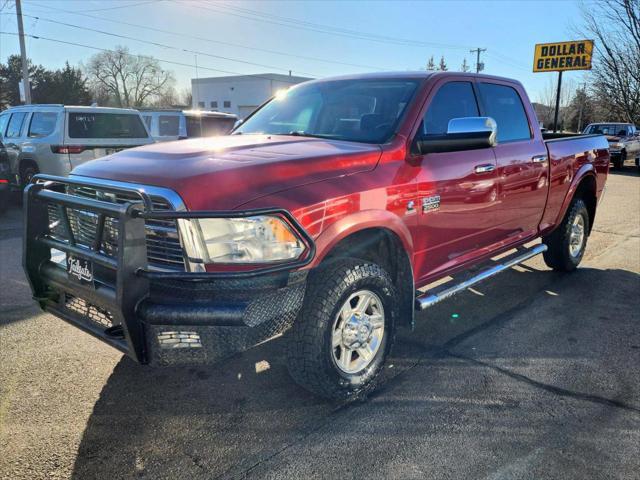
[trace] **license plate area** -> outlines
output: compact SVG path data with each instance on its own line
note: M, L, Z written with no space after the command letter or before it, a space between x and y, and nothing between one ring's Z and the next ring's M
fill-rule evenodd
M67 275L70 280L76 283L94 288L93 263L89 260L73 255L67 255L66 264Z

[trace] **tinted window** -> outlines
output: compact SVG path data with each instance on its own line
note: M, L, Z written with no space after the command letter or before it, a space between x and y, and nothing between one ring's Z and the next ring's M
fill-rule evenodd
M441 87L433 98L424 117L423 128L423 133L429 135L447 134L448 125L449 121L454 118L471 117L478 117L479 113L477 104L471 83L467 82L450 82Z
M159 136L179 136L179 117L176 115L160 115L159 118Z
M252 115L234 133L290 134L315 136L368 143L384 143L393 135L398 121L417 88L418 81L412 80L388 79L390 80L339 80L305 84L293 88L285 93L277 95L268 103Z
M198 116L186 116L187 135L189 138L196 137L203 137L219 135L224 135L230 132L236 122L234 118Z
M213 109L217 109L218 107L218 102L216 101L211 101L210 103L210 107Z
M69 112L69 138L145 138L148 136L139 115L131 114L99 113Z
M28 136L31 137L44 137L50 135L54 130L56 125L58 114L55 112L34 112L31 119Z
M0 115L0 138L4 137L5 130L10 116L9 114L2 114L4 115Z
M231 102L229 101L224 101L224 108L230 108L231 106Z
M480 94L486 111L486 115L493 118L497 124L497 136L498 142L504 142L527 139L531 138L528 120L520 97L516 90L510 87L501 85L486 83L479 83Z
M27 114L26 112L16 113L12 114L7 127L6 138L15 138L20 137L20 134L24 120Z
M143 118L148 130L151 131L151 127L152 117L151 115L144 115Z

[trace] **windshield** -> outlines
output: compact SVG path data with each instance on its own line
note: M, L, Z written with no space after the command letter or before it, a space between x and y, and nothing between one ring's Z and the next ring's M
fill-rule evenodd
M418 85L418 80L341 80L318 83L304 84L277 95L236 130L233 134L276 134L310 136L367 143L386 143L395 132L396 126Z
M627 125L605 124L591 124L585 131L585 133L590 134L599 134L613 136L627 136Z

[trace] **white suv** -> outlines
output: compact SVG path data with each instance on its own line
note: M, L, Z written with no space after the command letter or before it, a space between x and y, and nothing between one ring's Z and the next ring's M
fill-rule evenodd
M54 105L24 105L10 108L0 114L0 140L4 145L8 157L12 183L22 187L28 183L33 175L40 173L66 176L75 167L85 162L128 148L154 143L138 111L131 109Z

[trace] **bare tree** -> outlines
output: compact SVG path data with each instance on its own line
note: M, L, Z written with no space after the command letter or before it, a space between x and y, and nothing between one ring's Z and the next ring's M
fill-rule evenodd
M593 61L591 88L598 101L598 109L603 117L636 123L640 123L640 2L636 0L604 0L598 3L590 3L582 8L584 24L581 32L595 40L595 53Z
M158 61L152 57L130 54L126 47L118 46L115 50L103 52L93 55L84 68L95 95L107 93L112 98L115 105L122 107L137 107L156 102L169 96L173 88L174 78L172 73L161 68Z
M553 125L555 110L555 105L557 93L557 75L549 76L545 87L538 93L537 100L537 104L534 105L539 120L545 127L549 127ZM559 125L563 125L566 110L574 97L576 86L575 80L565 79L562 84L560 100Z

